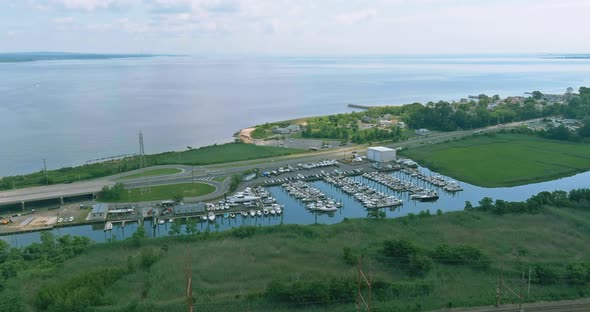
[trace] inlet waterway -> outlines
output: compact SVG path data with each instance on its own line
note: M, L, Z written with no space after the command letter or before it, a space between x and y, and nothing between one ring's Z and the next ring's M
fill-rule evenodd
M463 210L466 200L475 205L484 197L488 197L510 201L523 201L540 192L559 190L569 191L575 189L589 187L590 171L572 176L550 181L519 186L498 188L486 188L460 182L463 191L456 193L448 193L438 188L440 198L435 202L421 202L409 199L409 193L401 193L393 191L382 185L359 176L353 178L366 184L379 191L400 197L404 201L404 205L394 208L382 208L388 218L395 218L427 210L434 214L439 209L444 212ZM338 188L323 181L310 182L315 187L324 192L327 196L343 203L343 207L331 214L311 212L305 209L304 204L292 197L279 186L270 187L269 190L279 203L284 205L283 214L278 216L244 217L238 215L235 219L218 217L215 222L199 222L198 227L199 231L222 231L243 225L262 226L285 224L331 224L340 222L345 218L360 218L367 217L368 211L353 197L343 192ZM128 223L123 227L119 224L115 224L112 231L104 231L104 224L85 225L56 228L50 231L58 236L70 234L88 237L96 242L105 242L129 238L138 229L138 223ZM40 241L40 232L31 232L2 236L0 238L12 245L21 247ZM145 220L146 236L151 237L167 236L170 229L170 223L159 224L154 227L151 220ZM402 172L397 171L389 174L423 187L434 188L428 184ZM433 174L429 169L419 168L420 172L426 175ZM185 231L183 224L182 234ZM443 176L447 180L451 178Z

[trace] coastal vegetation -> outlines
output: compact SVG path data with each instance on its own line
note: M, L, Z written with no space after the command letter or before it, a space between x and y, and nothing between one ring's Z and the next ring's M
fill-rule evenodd
M524 202L506 202L485 198L465 211L440 214L423 213L395 219L347 219L335 225L286 225L266 227L242 227L224 232L202 231L149 240L142 227L128 240L99 244L74 243L76 238L55 238L48 232L42 233L42 242L23 248L12 248L0 241L0 268L3 288L0 292L0 311L185 311L187 303L186 290L186 272L192 272L192 301L196 310L217 311L350 311L355 303L358 258L362 257L362 269L372 277L373 308L379 311L420 311L451 307L489 305L494 304L500 266L503 262L503 281L507 286L519 288L521 275L531 273L531 289L524 301L571 299L590 295L590 253L588 249L590 190L543 192ZM515 299L508 293L504 293L504 303Z
M205 183L198 183L186 183L172 184L153 186L130 189L124 189L123 185L119 183L112 187L104 187L100 194L99 200L104 202L121 203L136 202L160 200L178 199L182 200L184 198L201 196L209 194L215 191L215 186Z
M125 176L119 179L121 180L138 179L136 178L150 177L163 175L167 175L176 174L182 172L182 170L177 168L161 168L157 169L154 169L146 170L142 172L135 174Z
M236 143L225 144L208 146L181 152L169 152L157 154L145 155L147 166L174 164L193 165L206 165L264 158L304 152L303 150L268 146L257 146L252 144ZM74 167L66 167L54 170L48 170L46 175L43 171L28 174L0 178L0 190L5 190L50 184L67 183L114 175L140 168L139 156L83 165Z
M477 135L458 140L422 146L402 151L401 154L414 160L430 169L462 181L481 186L489 187L512 186L548 180L571 175L590 169L590 145L581 143L545 139L537 136L508 133Z

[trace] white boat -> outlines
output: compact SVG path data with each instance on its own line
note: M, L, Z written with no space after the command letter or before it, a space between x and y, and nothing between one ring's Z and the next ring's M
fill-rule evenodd
M275 215L276 213L275 209L274 208L270 208L272 209L269 209L269 211L271 215Z
M247 217L248 215L248 213L244 211L241 212L242 217Z
M282 208L280 206L276 206L275 208L274 206L274 209L277 214L281 214L282 212Z
M208 220L210 221L214 221L216 217L214 213L213 212L209 212L208 216Z
M256 216L256 212L254 210L250 210L249 213L250 216L252 217Z
M160 219L159 221L158 219L158 224L164 224L165 222L165 220L164 219Z
M257 210L256 213L257 216L262 216L262 211L261 210Z
M168 220L169 223L173 223L174 222L174 218L172 218Z
M252 196L244 195L244 193L240 192L237 193L237 194L233 196L228 198L228 202L229 201L236 203L251 201L257 200L261 198L257 196Z
M113 226L114 225L110 222L106 222L105 225L104 231L107 231L112 230Z
M236 216L236 214L235 213L231 213L229 214L230 218L235 218Z
M422 201L433 201L438 199L439 197L438 193L435 191L426 191L414 194L413 194L409 197L412 199Z
M317 209L318 210L322 212L331 212L336 211L339 209L332 205L325 205L327 206L323 206Z
M264 210L263 208L263 214L265 215L269 215L270 211L269 213L269 209L265 208Z
M207 215L201 215L201 219L203 220L207 220Z

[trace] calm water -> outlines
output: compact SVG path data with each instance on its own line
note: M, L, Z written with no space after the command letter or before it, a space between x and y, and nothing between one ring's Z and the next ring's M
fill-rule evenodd
M483 188L461 182L464 191L453 194L446 193L439 190L440 199L434 202L421 202L410 200L408 193L401 193L394 192L379 184L361 177L355 178L380 191L401 197L404 201L404 205L394 209L383 208L388 218L393 218L428 210L434 214L439 209L446 212L450 211L463 210L466 201L470 201L476 206L478 201L485 197L514 201L522 201L542 191L564 190L568 191L573 189L590 187L590 172L585 172L577 175L552 181L507 188ZM280 216L245 218L238 216L234 219L217 218L215 223L201 222L198 227L200 231L221 231L243 225L248 225L311 224L317 223L330 224L339 222L345 218L361 218L367 216L367 211L352 197L344 193L340 189L322 181L311 183L316 187L322 190L327 196L343 202L343 207L332 214L323 214L313 213L305 209L303 204L290 196L280 187L270 187L271 194L281 203L285 205L284 213ZM70 234L87 236L97 242L104 242L110 240L118 240L130 237L138 227L138 223L129 223L123 228L118 224L114 226L112 232L103 232L103 224L66 227L52 230L53 234L60 235ZM40 240L40 232L0 236L0 238L15 246L24 246ZM147 236L151 237L166 236L169 230L169 224L157 225L154 229L152 221L145 222ZM412 178L400 172L394 172L394 176L407 180ZM426 187L430 186L421 182L413 178L412 182ZM421 168L422 173L430 174L429 169Z
M401 57L326 58L255 58L229 59L189 57L168 57L79 61L46 61L26 63L0 63L0 176L32 172L41 169L45 157L49 168L79 164L91 159L136 152L138 148L137 133L140 128L144 131L146 152L151 153L230 141L233 133L241 128L260 123L305 116L345 112L347 103L370 104L398 104L420 101L457 99L481 93L507 95L520 95L525 91L564 92L566 88L590 85L590 59L549 59L536 56Z

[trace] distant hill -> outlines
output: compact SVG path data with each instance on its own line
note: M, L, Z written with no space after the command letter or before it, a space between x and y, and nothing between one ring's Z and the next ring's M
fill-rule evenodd
M52 52L20 52L16 53L0 53L0 62L26 62L46 60L83 60L102 59L125 58L152 57L160 55L146 54L104 54L82 53L53 52Z

